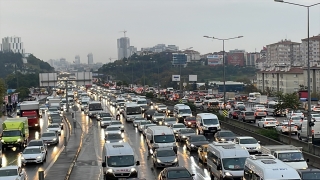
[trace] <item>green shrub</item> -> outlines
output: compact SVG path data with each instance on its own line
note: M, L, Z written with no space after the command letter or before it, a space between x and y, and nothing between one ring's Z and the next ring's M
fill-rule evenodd
M278 132L274 129L260 129L262 130L258 130L257 133L261 135L265 136L274 140L280 141L279 140L279 136Z
M154 96L155 95L151 92L147 92L149 93L146 93L146 97L149 98L153 98Z
M188 105L190 107L191 111L195 112L196 110L196 106L192 103L185 103L185 105Z

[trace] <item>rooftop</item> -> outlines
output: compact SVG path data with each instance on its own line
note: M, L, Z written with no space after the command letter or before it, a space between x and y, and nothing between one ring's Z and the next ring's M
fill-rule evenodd
M291 45L294 44L292 45L300 44L302 43L294 42L293 42L290 40L284 39L286 40L282 40L276 43L270 44L266 46L280 45Z
M273 74L271 73L286 74L303 74L303 70L304 69L300 68L294 67L296 68L289 68L291 69L287 71L281 70L266 70L260 71L257 73L266 73Z

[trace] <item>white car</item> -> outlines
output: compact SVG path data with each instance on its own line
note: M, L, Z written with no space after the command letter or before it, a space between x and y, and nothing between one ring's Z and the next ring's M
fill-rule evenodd
M25 170L18 166L8 166L4 167L1 167L0 170L0 180L26 180L28 179L27 172L26 174Z
M197 108L201 107L203 105L201 101L195 101L194 104Z
M53 131L57 133L59 135L61 135L61 125L57 123L51 123L53 124L49 124L47 128L47 131Z
M137 126L138 127L138 131L141 132L143 132L144 128L145 125L148 124L152 124L151 121L147 120L143 120L145 121L140 121Z
M143 132L142 130L143 135L147 135L146 134L148 127L154 126L158 126L155 124L148 124L144 125L144 127Z
M276 127L278 123L276 119L274 118L267 117L265 118L259 119L258 123L258 127L266 128L275 127Z
M292 117L287 120L289 120L294 124L295 124L296 127L297 125L298 131L301 127L301 123L302 124L304 118L303 118L299 116L292 116Z
M312 113L311 116L312 119L318 121L320 121L320 114L318 114Z
M122 121L115 120L117 121L111 121L110 126L115 126L120 127L118 128L122 131L124 131L124 125L120 122Z
M292 133L298 134L297 133L298 129L296 125L292 122L290 124L290 121L284 121L280 123L275 127L277 128L275 128L278 132L283 133L289 134L291 130L291 134ZM290 128L291 126L291 129Z
M46 161L46 156L47 154L45 149L41 146L34 146L30 147L26 147L22 153L21 154L21 163L22 165L26 165L28 163L42 163Z
M311 105L311 111L316 112L320 112L320 106L316 105L318 106L313 105L312 107Z
M246 148L250 154L262 153L261 152L261 148L260 141L258 141L254 138L249 136L243 136L241 137L236 137L234 140L235 143L238 144L244 148Z
M153 116L152 117L152 121L155 123L159 123L157 122L161 121L163 121L161 120L165 118L165 114L163 113L161 113L155 112Z
M183 128L187 128L186 127L183 123L174 123L176 124L171 124L170 127L173 131L176 136L178 132L178 131Z
M286 116L290 118L291 117L295 116L299 116L300 118L304 118L304 113L299 110L289 110L286 114Z
M160 114L161 112L165 113L167 109L167 106L162 104L157 106L157 110Z
M111 117L103 117L100 122L100 127L105 128L103 127L109 126L111 122L117 120Z
M263 105L254 105L254 107L252 107L252 110L255 111L257 110L262 111L266 111L266 107Z
M104 130L106 135L110 133L117 133L121 134L121 128L120 130L119 126L116 125L114 126L111 125L109 126Z
M132 123L134 127L137 127L139 122L147 120L145 118L139 117L140 118L136 118L132 121L134 122Z

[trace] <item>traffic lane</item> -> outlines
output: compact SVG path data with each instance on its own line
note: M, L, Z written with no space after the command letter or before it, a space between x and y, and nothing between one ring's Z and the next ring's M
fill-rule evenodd
M27 165L23 167L25 169L29 179L37 179L38 177L38 171L41 170L46 170L47 168L52 166L52 165L55 161L60 153L62 148L64 144L64 137L67 132L66 128L65 128L61 131L61 135L59 138L59 144L54 146L48 146L47 161L42 164L27 164ZM3 152L3 157L2 161L3 163L3 167L10 165L16 165L21 166L21 156L20 151L18 151L14 149L11 150ZM46 113L41 119L40 122L40 127L41 127L40 131L31 129L29 133L30 135L28 139L28 141L35 139L39 139L41 135L42 132L45 132L48 124L48 117ZM64 128L65 127L68 125L64 124Z

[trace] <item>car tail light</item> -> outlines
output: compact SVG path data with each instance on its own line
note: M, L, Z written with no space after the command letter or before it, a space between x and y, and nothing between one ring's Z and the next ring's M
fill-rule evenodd
M287 126L282 126L283 129L287 128Z
M268 122L265 122L265 124L268 124Z
M314 130L311 130L312 134L313 136L314 134Z

